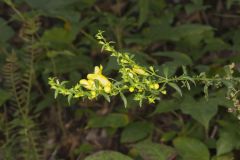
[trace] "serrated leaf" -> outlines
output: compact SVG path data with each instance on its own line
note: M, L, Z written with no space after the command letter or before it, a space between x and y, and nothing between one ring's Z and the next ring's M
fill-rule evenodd
M170 83L172 82L168 83L168 85L175 89L182 97L182 92L178 85L175 83Z
M210 154L208 149L205 144L200 141L197 139L185 137L178 137L173 141L174 145L181 157L185 160L209 160L210 158Z
M111 151L99 151L101 152L93 153L95 154L89 156L84 159L86 160L132 160L131 158L119 152Z

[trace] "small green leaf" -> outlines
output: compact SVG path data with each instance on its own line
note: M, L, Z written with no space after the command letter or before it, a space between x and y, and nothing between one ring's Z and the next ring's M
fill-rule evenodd
M175 89L182 97L182 92L178 85L175 83L168 83L168 85Z
M205 144L198 140L193 138L183 137L178 137L173 141L174 145L181 157L185 160L209 160L210 158L210 154L208 149Z
M57 90L55 90L54 95L55 100L56 99L58 95L59 91Z
M89 156L84 159L86 160L132 160L131 158L125 155L124 155L121 153L113 151L99 151L101 152L93 153L95 154Z
M103 93L102 95L103 95L106 100L110 103L111 102L110 97L109 95Z
M121 98L124 103L125 109L127 106L127 100L123 93L121 92L120 91L120 96Z
M71 100L73 96L72 94L69 94L67 99L68 101L69 106L71 101Z

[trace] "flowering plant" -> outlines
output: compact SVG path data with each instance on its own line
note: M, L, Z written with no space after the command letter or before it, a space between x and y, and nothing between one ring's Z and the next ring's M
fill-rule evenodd
M155 103L156 100L160 100L161 95L167 94L167 88L172 88L182 95L181 88L185 87L190 90L191 88L191 84L195 85L198 83L204 85L204 91L206 98L208 95L208 89L210 86L218 88L222 87L226 87L227 89L226 97L230 99L234 102L235 107L230 109L230 111L237 113L240 111L240 107L239 102L237 96L239 91L236 88L240 81L240 78L233 76L235 64L225 66L225 73L223 77L216 75L213 77L207 77L206 73L201 73L195 76L189 76L187 72L186 67L182 66L182 74L179 76L169 76L167 70L164 71L164 75L160 75L158 70L154 69L153 65L147 68L148 67L141 66L134 61L134 56L128 53L124 53L116 51L112 45L113 42L109 42L105 39L103 35L103 31L99 31L96 37L99 43L102 47L102 51L110 52L111 56L116 57L118 64L120 68L119 71L121 74L121 78L119 81L106 77L102 72L103 68L102 65L95 67L94 72L87 75L87 79L82 79L74 86L70 88L66 88L65 85L67 81L60 82L57 78L49 78L49 83L51 88L55 90L55 97L60 94L67 96L69 101L73 98L83 98L94 99L100 96L104 96L106 100L110 102L110 96L115 96L119 94L124 102L125 106L127 106L127 102L124 93L128 91L134 94L134 100L138 101L140 106L141 106L144 100L146 100L150 103ZM178 86L181 84L181 87Z

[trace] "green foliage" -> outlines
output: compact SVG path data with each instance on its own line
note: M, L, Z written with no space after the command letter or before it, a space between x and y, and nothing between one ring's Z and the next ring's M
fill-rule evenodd
M98 152L92 155L85 158L85 160L132 160L131 158L120 153L113 151L101 151L99 152Z
M99 116L95 116L89 119L87 127L88 125L88 127L97 128L108 127L117 128L126 126L129 122L129 119L127 115L118 113L113 113L106 116L102 116L100 118Z
M210 154L206 145L205 145L200 141L196 139L185 137L179 137L174 140L174 145L179 153L180 156L185 160L194 160L192 159L199 160L209 160L210 158Z
M148 141L145 141L138 143L135 145L134 144L134 149L138 151L141 156L145 159L156 160L165 160L175 156L176 154L176 152L172 147L166 146L162 144L155 143Z
M31 160L50 159L89 160L93 159L166 160L230 160L239 159L240 144L239 121L239 67L240 33L238 16L239 0L214 1L206 0L139 0L125 1L121 0L111 1L81 0L1 0L0 5L0 65L1 69L0 76L0 159L13 160L18 159ZM56 100L48 82L55 91ZM99 29L104 30L105 34L98 32Z

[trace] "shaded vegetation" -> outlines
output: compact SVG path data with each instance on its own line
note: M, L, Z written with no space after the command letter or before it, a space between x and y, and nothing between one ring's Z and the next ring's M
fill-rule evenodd
M232 74L239 78L240 45L239 14L240 0L213 1L204 0L101 0L0 0L0 64L1 68L0 77L0 103L1 107L0 126L0 159L13 160L17 159L32 160L48 159L55 160L66 159L106 160L110 159L123 160L228 160L239 159L240 137L240 125L235 113L239 112L238 89L230 93L226 88L220 86L216 88L209 85L201 85L191 86L191 90L182 88L180 92L181 83L168 86L161 91L161 95L155 93L153 89L160 88L154 84L148 91L154 93L155 99L161 98L153 104L143 102L140 108L132 94L126 93L122 96L111 97L111 103L107 102L108 97L77 99L73 99L69 105L67 99L60 95L54 100L54 92L49 88L48 77L57 77L62 81L68 80L66 87L70 88L94 71L94 66L103 66L102 74L118 80L120 76L116 58L101 53L101 47L95 37L99 30L104 30L106 39L113 40L116 51L131 53L139 66L133 68L138 75L149 76L141 66L153 66L161 75L179 76L183 73L182 66L186 66L189 75L196 76L205 71L205 76L210 77L216 76L224 77ZM134 92L138 88L129 86L125 89ZM109 89L101 83L104 93L109 93ZM224 86L231 87L232 83L224 82ZM208 88L208 101L204 96ZM226 70L226 65L230 65L230 70ZM235 72L231 73L233 68Z

